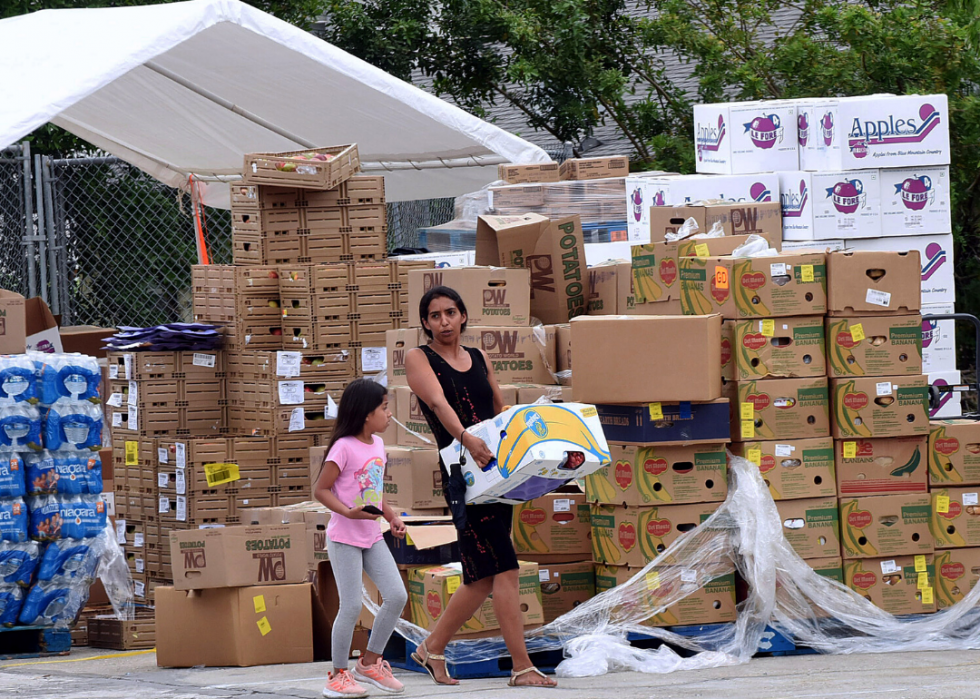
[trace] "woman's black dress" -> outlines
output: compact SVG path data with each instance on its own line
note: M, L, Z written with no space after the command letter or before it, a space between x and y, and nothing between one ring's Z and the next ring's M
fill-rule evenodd
M462 564L464 585L519 567L511 536L513 509L511 505L495 504L466 505L467 524L459 534L459 546ZM462 348L471 356L472 366L466 373L456 370L427 345L422 348L440 384L448 402L466 428L495 416L492 388L488 379L489 373L483 355L478 349L467 347ZM459 435L451 435L428 406L419 398L419 405L435 437L439 451L450 446ZM440 460L444 489L447 494L448 468Z

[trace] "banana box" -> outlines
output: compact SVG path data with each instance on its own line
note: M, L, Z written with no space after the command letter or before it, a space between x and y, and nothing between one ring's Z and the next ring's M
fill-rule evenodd
M840 504L841 547L845 559L882 557L932 553L935 547L933 535L930 528L932 513L931 499L928 494L896 495L841 499Z
M838 496L843 497L916 493L926 493L928 489L927 467L927 441L925 437L893 437L893 438L836 440L835 445L835 459L837 467L837 480Z
M923 374L922 345L922 318L918 315L901 316L867 316L852 318L825 318L829 368L829 375L836 377L855 376L889 376L898 375L911 376Z
M735 325L736 321L730 320L724 320L722 324L721 349L721 375L723 380L734 381L736 377L735 357L733 350L735 346Z
M627 595L623 607L636 607L647 610L661 606L658 601L673 593L675 586L681 586L682 591L690 591L686 596L645 621L643 625L655 627L734 622L736 615L735 574L723 575L707 582L704 586L698 587L697 583L684 581L696 578L694 569L681 569L677 566L663 566L658 570L642 574L642 578L631 585L636 594ZM596 569L596 594L601 593L629 582L641 572L641 567L598 565ZM679 569L679 574L673 573Z
M980 488L973 486L962 488L933 488L931 492L932 504L932 515L930 527L934 536L937 548L980 547Z
M893 614L932 613L936 611L936 569L934 556L930 554L898 556L891 558L848 560L844 562L845 584L883 610Z
M944 609L960 601L970 592L980 579L980 548L960 548L947 550L937 551L935 555L936 585L935 584L938 609Z
M723 501L727 495L727 458L724 443L667 446L657 445L610 445L612 463L585 478L586 493L589 502L607 504L637 506Z
M813 378L792 378L740 381L736 382L737 401L730 406L732 422L732 441L779 440L825 437L830 433L828 388L826 377Z
M557 564L542 564L539 568L539 578L541 586L544 622L548 624L596 595L594 564L590 561L577 562Z
M734 339L737 376L738 380L761 379L772 377L821 377L826 375L824 320L822 316L741 320L736 322Z
M656 558L683 534L695 529L717 509L721 503L674 505L636 508L606 505L592 505L591 515L593 561L607 565L625 565L642 566Z
M631 246L631 261L634 303L637 308L648 305L676 299L679 294L678 269L678 244L674 242L657 242Z
M955 420L933 420L930 424L929 449L929 467L930 481L932 485L980 485L980 421L957 419Z
M521 559L531 559L539 563L557 563L590 559L592 551L590 539L591 533L590 508L585 495L577 486L570 486L571 492L552 493L514 506L512 532L515 550Z
M757 441L736 443L732 445L732 451L754 463L758 466L774 500L784 500L835 496L837 492L833 445L831 437L776 441Z
M836 497L784 500L776 503L783 528L784 536L801 558L822 558L839 556L841 551L840 546L840 528Z
M679 257L678 261L681 307L686 315L700 315L719 313L729 319L785 317L790 316L824 315L827 307L826 255L821 252L800 252L796 253L782 253L778 256L750 258L714 257Z
M814 559L808 559L807 563L818 575L844 583L842 558L839 556L835 557L830 557Z
M495 502L516 503L528 501L551 492L570 481L582 478L610 463L610 453L595 406L578 403L514 406L494 418L470 427L467 431L483 440L495 456L484 470L457 441L441 451L443 463L449 465L460 463L467 486L465 502L474 504Z
M834 414L833 434L836 439L842 439L928 435L930 431L928 411L928 378L920 375L912 377L859 377L830 380Z

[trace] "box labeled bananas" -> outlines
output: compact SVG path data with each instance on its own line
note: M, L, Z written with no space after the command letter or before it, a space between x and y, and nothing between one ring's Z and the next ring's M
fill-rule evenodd
M732 407L732 441L781 440L823 437L829 435L829 401L826 377L814 378L789 378L742 381L736 382L737 400Z
M888 438L836 440L835 445L835 454L837 469L837 487L839 497L917 493L926 493L928 489L927 466L927 441L925 437L892 437Z
M826 318L826 332L828 352L829 374L836 377L851 376L915 376L923 373L922 354L922 319L919 314L900 316L869 316L842 318Z
M625 604L655 608L661 606L658 601L676 592L678 586L684 591L691 590L687 596L645 621L643 625L656 627L667 626L722 623L734 621L736 617L735 588L734 574L723 575L707 582L702 588L695 582L691 582L686 572L694 572L677 566L665 567L658 573L648 573L643 585L635 585L636 595L631 595ZM596 594L629 582L640 570L636 566L612 566L598 565L596 569Z
M512 533L515 550L521 558L534 560L539 563L554 563L586 560L591 557L590 530L590 508L584 492L573 483L559 492L554 492L521 504L514 507Z
M639 508L607 505L593 505L591 512L593 559L596 563L611 565L631 565L640 567L657 558L681 535L696 528L703 522L719 507L721 503L706 503L704 504L670 505L658 507L643 507Z
M631 246L631 262L633 281L634 302L636 307L663 302L676 298L679 293L678 270L678 244L674 242L656 242Z
M936 601L939 609L944 609L960 601L970 592L980 579L980 548L959 548L939 551L935 553L936 589Z
M911 555L872 559L848 560L844 561L845 584L880 608L892 614L933 613L937 610L936 587L936 566L934 557L931 553L922 555ZM926 582L920 588L920 579ZM920 577L923 572L925 577Z
M595 406L578 403L514 406L492 419L467 428L467 432L483 440L494 456L484 469L457 441L440 452L445 465L460 464L467 487L465 499L469 503L518 503L528 501L551 492L568 482L586 476L610 463L610 453Z
M826 375L824 320L822 316L741 320L736 322L734 340L737 375L739 380L775 377L820 377Z
M840 499L841 541L844 559L882 557L932 553L935 547L930 525L932 514L931 498L928 494L896 495Z
M837 492L833 443L831 437L767 441L751 441L732 444L732 452L750 460L758 466L774 500L784 500L835 496Z
M930 424L929 449L929 467L930 481L932 485L980 485L980 423L972 420L958 419L954 420L933 420Z
M833 432L835 439L928 435L930 430L928 415L928 377L920 375L911 377L862 377L830 379L834 411Z
M822 558L839 556L841 552L839 520L836 497L784 500L776 503L783 528L783 534L799 556L803 558Z
M980 487L975 486L960 488L933 488L931 493L932 501L932 515L930 527L934 536L937 548L963 548L980 546Z

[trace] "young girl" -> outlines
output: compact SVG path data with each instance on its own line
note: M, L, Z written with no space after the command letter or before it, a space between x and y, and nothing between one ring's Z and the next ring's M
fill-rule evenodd
M333 512L327 528L329 556L339 593L340 607L332 631L333 672L329 674L322 696L343 699L368 695L361 683L368 683L388 693L401 693L404 687L392 674L390 666L382 657L382 653L408 600L408 596L395 562L382 537L378 519L383 514L395 536L401 538L406 532L404 523L383 500L383 481L386 458L384 444L378 435L386 430L391 417L386 388L371 380L359 378L347 386L341 398L336 426L316 484L315 497ZM362 569L366 572L379 589L384 601L375 619L366 654L357 661L352 675L348 670L353 631L362 607Z

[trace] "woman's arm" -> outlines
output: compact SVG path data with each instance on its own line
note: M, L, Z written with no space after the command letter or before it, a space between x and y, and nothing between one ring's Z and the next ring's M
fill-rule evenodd
M493 366L486 351L480 350L487 368L488 376L488 380L491 386L493 393L493 397L494 411L495 415L503 411L505 407L501 391L494 373Z

